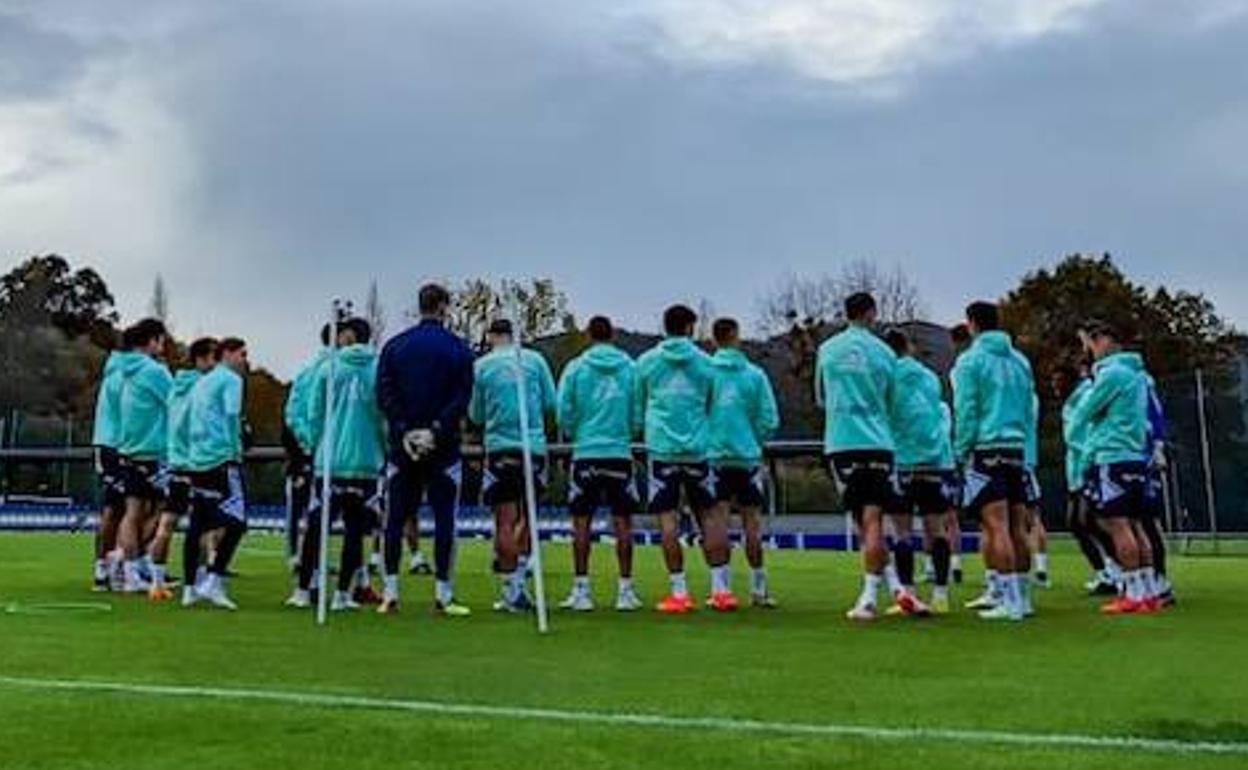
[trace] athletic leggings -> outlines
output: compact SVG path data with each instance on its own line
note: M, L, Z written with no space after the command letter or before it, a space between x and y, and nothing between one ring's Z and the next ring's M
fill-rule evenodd
M311 475L302 474L287 476L286 525L286 549L288 557L300 556L301 551L300 544L301 524L304 520L310 501L313 481Z
M384 561L385 575L398 575L404 540L403 529L408 517L415 517L423 498L427 497L434 516L434 559L436 580L448 581L453 570L456 530L456 515L459 502L461 478L461 462L457 459L439 462L432 460L416 463L404 454L392 460L389 482L389 490L384 543Z
M1153 516L1145 516L1140 523L1144 532L1150 543L1153 556L1153 566L1157 575L1166 577L1166 546L1164 537L1157 518Z
M1075 538L1083 554L1093 569L1099 572L1104 569L1105 563L1101 548L1098 544L1092 532L1094 525L1090 525L1087 518L1086 504L1081 495L1076 492L1068 496L1067 515L1067 520L1070 531Z
M372 522L373 513L368 507L369 491L351 486L333 484L329 521L331 525L340 515L344 525L344 535L337 584L339 591L348 591L351 587L356 573L363 563L364 540ZM319 562L320 537L321 533L320 518L321 511L319 499L314 497L307 510L305 533L303 538L299 572L299 588L306 590L310 588L313 575Z

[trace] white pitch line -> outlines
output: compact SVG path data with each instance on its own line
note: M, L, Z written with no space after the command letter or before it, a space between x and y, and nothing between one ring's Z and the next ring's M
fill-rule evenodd
M1099 736L1072 734L1010 732L930 727L882 727L825 723L804 723L709 717L688 717L656 714L618 713L396 699L291 691L31 678L0 676L0 686L50 691L91 692L231 701L257 701L316 707L398 711L474 717L669 729L706 729L727 732L834 738L848 737L874 741L930 740L963 744L1005 745L1038 748L1119 750L1186 755L1248 755L1248 742L1191 741L1123 736Z

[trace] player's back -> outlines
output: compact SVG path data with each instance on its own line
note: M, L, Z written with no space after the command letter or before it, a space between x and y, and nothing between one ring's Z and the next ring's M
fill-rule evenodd
M891 349L867 329L853 325L823 343L819 348L816 371L818 392L825 411L825 449L828 453L861 450L894 451L894 442L891 430L890 411L896 356Z

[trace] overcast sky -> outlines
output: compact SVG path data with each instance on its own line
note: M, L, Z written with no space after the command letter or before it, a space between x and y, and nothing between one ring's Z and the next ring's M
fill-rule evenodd
M145 312L158 271L168 283L178 333L242 333L253 342L253 357L286 375L307 353L331 295L362 297L377 277L394 327L423 278L550 276L567 290L579 315L602 311L647 330L668 301L709 299L718 310L753 319L759 293L787 273L834 272L852 258L902 266L918 282L934 320L952 321L967 298L1002 295L1025 272L1070 251L1110 251L1139 279L1206 291L1235 323L1248 327L1248 0L476 0L0 1L0 269L31 253L58 252L103 272L128 320Z

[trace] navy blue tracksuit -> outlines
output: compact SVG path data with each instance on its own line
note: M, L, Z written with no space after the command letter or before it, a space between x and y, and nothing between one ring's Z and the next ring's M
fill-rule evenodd
M466 412L473 388L473 355L467 344L436 321L424 320L392 339L383 348L378 364L377 387L378 403L388 422L390 451L389 498L384 557L386 574L397 575L401 556L403 526L409 516L414 516L426 492L435 518L435 573L438 580L449 580L455 539L455 518L462 478L460 456L460 424ZM417 464L403 450L403 436L413 429L431 429L437 442L433 453Z

